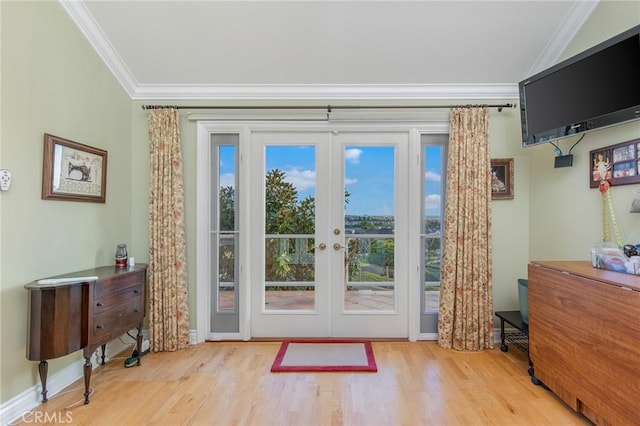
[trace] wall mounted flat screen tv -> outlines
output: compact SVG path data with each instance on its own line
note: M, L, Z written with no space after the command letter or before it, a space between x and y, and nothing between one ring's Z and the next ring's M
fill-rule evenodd
M552 141L573 135L640 119L640 24L620 34L550 68L519 82L519 89L523 146L530 146Z

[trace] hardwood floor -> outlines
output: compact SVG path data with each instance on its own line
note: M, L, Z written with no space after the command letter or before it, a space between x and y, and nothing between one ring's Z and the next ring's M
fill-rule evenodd
M513 347L506 353L501 352L498 344L494 350L475 353L465 353L442 349L434 342L376 342L373 347L378 367L378 373L270 373L270 367L280 346L280 342L208 342L175 353L152 353L143 357L141 367L123 368L123 359L115 359L94 370L92 381L94 391L89 405L82 405L83 383L81 379L70 387L71 392L61 393L40 406L30 415L23 424L34 423L36 419L79 425L368 425L589 425L588 420L576 414L549 391L532 384L527 371L526 355Z

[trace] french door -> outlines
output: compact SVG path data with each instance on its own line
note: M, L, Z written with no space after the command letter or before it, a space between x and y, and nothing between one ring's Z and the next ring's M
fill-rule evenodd
M407 148L409 144L409 131L362 132L337 130L302 131L254 131L250 135L251 150L249 211L250 215L250 328L252 337L408 337L408 185Z
M426 124L362 123L234 122L202 121L198 123L196 209L197 341L239 339L247 340L256 337L407 337L411 340L436 339L443 229L444 184L446 173L447 115L432 117Z

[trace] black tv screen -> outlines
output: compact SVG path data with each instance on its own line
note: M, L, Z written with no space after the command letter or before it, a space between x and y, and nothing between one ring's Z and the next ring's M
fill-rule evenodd
M525 147L555 140L565 137L626 122L640 118L640 25L520 82L519 86L523 144Z

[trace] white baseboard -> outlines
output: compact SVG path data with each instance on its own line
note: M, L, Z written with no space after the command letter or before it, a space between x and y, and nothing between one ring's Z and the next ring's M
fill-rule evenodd
M501 343L501 333L500 328L494 328L494 343Z
M193 330L193 329L189 331L189 344L191 345L195 345L198 343L197 338L197 330Z
M3 425L8 425L14 422L17 423L21 421L23 416L25 416L41 403L42 396L41 393L42 390L40 382L20 394L0 405L0 418ZM83 362L78 362L70 365L52 375L47 378L47 394L49 399L65 388L73 383L83 376ZM82 397L83 391L78 394ZM37 364L33 363L36 369Z
M18 423L23 420L23 416L27 416L34 408L42 404L41 383L40 382L0 405L0 424L4 426L14 423ZM71 364L59 371L47 377L47 398L51 399L64 389L80 379L84 377L84 363L79 361ZM105 361L109 360L135 343L126 333L118 339L108 342L106 349ZM99 348L93 355L91 360L94 369L100 365L102 353ZM78 399L83 398L84 390L84 384L82 383L81 388L78 392ZM143 329L143 339L148 339L148 331ZM33 422L33 418L24 417L25 422ZM33 362L34 368L37 368L38 364Z

